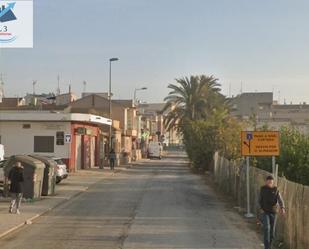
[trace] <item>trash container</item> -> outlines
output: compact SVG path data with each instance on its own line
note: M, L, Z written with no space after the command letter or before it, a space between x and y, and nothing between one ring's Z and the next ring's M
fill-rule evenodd
M8 160L4 167L5 181L4 190L5 196L9 196L9 187L7 179L10 171L17 161L21 162L24 169L24 174L23 193L23 197L27 199L37 199L41 197L42 186L43 182L43 178L45 166L44 163L37 159L24 155L17 155L15 156L11 156Z
M47 157L46 157L39 155L28 155L34 158L39 160L45 164L44 175L43 179L42 192L42 196L53 195L55 194L56 178L56 171L57 163L53 160Z

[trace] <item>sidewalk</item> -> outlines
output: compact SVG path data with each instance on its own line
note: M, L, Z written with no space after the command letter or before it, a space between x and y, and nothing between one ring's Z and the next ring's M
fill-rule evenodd
M9 199L5 199L0 196L0 238L4 237L9 233L21 227L26 224L31 224L33 220L53 209L81 193L87 190L90 186L103 179L111 177L118 172L125 169L126 166L116 167L115 173L114 173L107 169L102 170L100 169L82 170L75 173L71 173L69 177L56 186L56 196L47 196L38 201L32 202L22 203L21 211L21 215L12 214L8 213Z

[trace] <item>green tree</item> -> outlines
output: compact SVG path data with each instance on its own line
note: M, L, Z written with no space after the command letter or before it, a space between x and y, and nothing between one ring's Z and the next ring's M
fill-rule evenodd
M241 129L241 123L229 115L229 110L226 98L220 93L221 89L217 79L211 76L200 75L202 76L194 76L178 79L176 80L177 84L171 84L167 87L172 90L165 99L167 102L164 110L170 110L165 120L166 129L176 128L182 133L187 153L195 168L203 170L209 169L214 153L218 150L228 158L235 158L239 156L239 136Z
M212 123L207 120L193 120L187 122L183 133L184 137L184 141L187 153L189 158L193 164L194 168L201 170L206 170L208 169L213 156L213 154L217 147L217 142L216 138L218 134L218 129Z
M212 114L214 109L219 105L223 105L225 102L225 98L220 92L220 85L217 79L212 76L200 75L202 76L193 76L176 79L177 84L169 84L168 88L171 89L168 96L165 98L166 104L164 111L169 110L170 111L165 119L165 123L167 130L177 127L180 132L186 121L203 119L207 118Z

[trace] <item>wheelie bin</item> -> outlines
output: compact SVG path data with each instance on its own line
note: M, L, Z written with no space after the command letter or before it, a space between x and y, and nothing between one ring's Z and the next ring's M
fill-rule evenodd
M45 164L44 175L43 179L42 192L42 196L53 195L55 194L56 178L56 169L57 165L55 161L47 157L46 157L39 155L29 155L29 156L39 160Z
M23 155L16 155L10 157L6 163L4 167L5 180L4 187L4 192L5 196L9 196L9 185L8 178L10 170L15 166L16 162L21 162L24 169L24 181L22 185L23 189L23 197L26 199L38 199L41 197L42 189L45 164L39 160L29 156Z

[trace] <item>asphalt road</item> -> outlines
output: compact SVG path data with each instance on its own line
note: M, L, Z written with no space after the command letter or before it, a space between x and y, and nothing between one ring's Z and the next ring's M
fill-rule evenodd
M178 154L170 154L169 157L159 160L148 161L121 172L92 186L88 191L83 193L40 218L34 223L23 228L0 241L0 249L99 249L106 248L110 249L119 248L123 249L174 248L199 249L217 248L226 249L243 248L248 249L261 248L259 239L255 232L250 230L239 215L230 210L224 202L217 198L213 190L205 184L205 180L200 176L192 174L186 166L185 158Z

